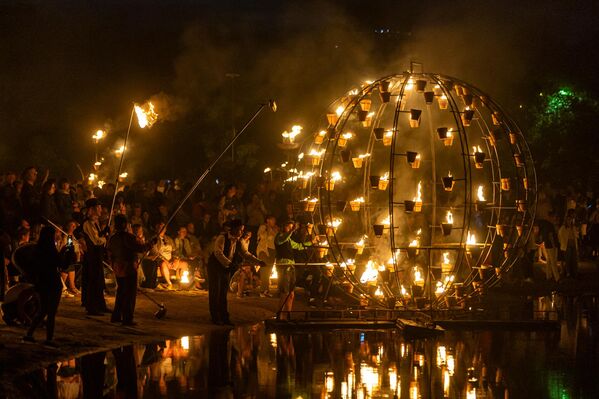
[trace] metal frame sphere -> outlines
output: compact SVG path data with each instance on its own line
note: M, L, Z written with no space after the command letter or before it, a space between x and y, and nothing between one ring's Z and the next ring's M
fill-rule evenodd
M387 76L353 89L332 103L313 137L301 146L293 176L288 180L295 185L299 211L309 215L326 241L321 244L321 253L327 252L336 277L351 288L347 290L354 296L387 306L426 307L453 307L497 284L519 258L531 232L536 206L536 177L532 157L522 133L516 124L494 100L477 88L456 78L433 73L406 72Z

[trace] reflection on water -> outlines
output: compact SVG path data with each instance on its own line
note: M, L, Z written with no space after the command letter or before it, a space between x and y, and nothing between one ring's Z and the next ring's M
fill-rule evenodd
M89 355L66 361L20 379L19 384L26 397L93 398L203 398L369 398L373 397L402 398L599 398L597 349L590 321L580 318L575 323L565 324L561 332L449 332L437 340L413 340L405 338L397 331L337 331L301 333L277 333L266 331L262 324L214 333L207 336L189 337L148 345L134 345L103 353Z

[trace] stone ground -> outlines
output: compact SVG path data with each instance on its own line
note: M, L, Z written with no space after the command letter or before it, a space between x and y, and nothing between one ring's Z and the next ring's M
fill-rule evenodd
M146 343L184 336L199 335L224 327L211 325L208 308L208 297L206 291L158 291L149 293L158 301L166 303L167 315L164 319L158 320L152 315L159 308L143 295L138 295L135 317L138 325L134 327L126 327L111 323L109 314L99 317L86 316L78 298L62 298L56 322L55 340L59 345L58 349L48 348L39 343L23 343L21 339L24 334L24 328L7 326L0 321L0 398L12 396L13 388L12 384L16 376L48 365L53 362L134 343ZM277 310L278 298L262 298L258 296L238 298L230 293L229 304L232 322L237 325L254 323L273 317ZM39 342L45 340L45 329L41 328L34 334ZM108 295L107 300L109 308L113 305L114 297Z

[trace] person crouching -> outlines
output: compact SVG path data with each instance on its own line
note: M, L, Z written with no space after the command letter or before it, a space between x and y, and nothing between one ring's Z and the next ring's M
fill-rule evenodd
M111 322L122 322L123 325L135 325L133 319L136 299L137 283L138 254L147 251L151 246L149 243L145 244L138 240L135 235L127 231L128 224L126 216L120 214L115 216L115 234L110 237L107 247L112 265L117 281L117 287L115 303L111 319Z

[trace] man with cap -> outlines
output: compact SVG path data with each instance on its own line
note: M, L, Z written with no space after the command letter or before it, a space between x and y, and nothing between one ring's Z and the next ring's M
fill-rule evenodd
M104 296L104 291L105 287L103 263L105 251L106 237L108 234L108 228L101 230L99 220L102 210L102 206L97 198L90 198L85 202L86 210L86 219L83 224L83 234L87 248L84 257L82 273L82 304L85 308L88 315L97 316L102 315L108 311Z
M211 319L214 324L221 325L231 325L229 317L227 302L227 294L231 275L244 261L253 264L263 266L266 264L257 258L248 251L247 246L242 239L244 228L243 223L239 220L233 220L228 223L228 229L217 237L214 244L214 250L209 258L207 268L208 274L209 296L209 304Z
M138 259L137 255L150 249L151 243L143 244L131 233L127 231L128 223L125 215L117 214L114 219L115 223L115 234L110 237L107 247L112 265L117 281L117 288L114 308L110 322L122 322L123 325L135 325L133 318L136 300Z
M288 312L292 310L296 280L296 276L294 256L294 251L303 251L308 247L313 246L313 241L307 241L302 243L294 241L292 236L295 230L295 220L287 220L283 226L283 229L275 236L276 262L280 300L279 305L279 318L283 320L287 319L287 313L280 312Z

